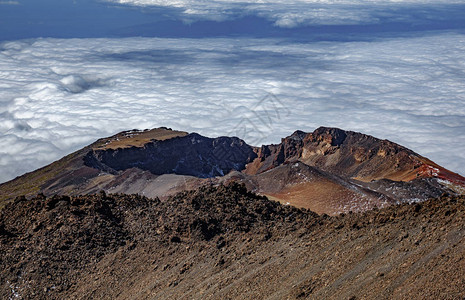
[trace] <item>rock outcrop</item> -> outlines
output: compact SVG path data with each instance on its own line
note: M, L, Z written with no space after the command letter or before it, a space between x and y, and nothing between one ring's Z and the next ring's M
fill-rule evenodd
M336 128L321 127L310 133L305 133L301 131L294 132L291 136L284 138L280 144L262 146L258 151L258 158L248 166L246 172L250 174L257 174L287 162L300 161L306 164L337 175L368 182L372 180L387 179L398 181L409 181L416 178L443 177L455 181L461 178L457 176L409 149L387 140L381 140L371 136L351 131L346 131Z
M195 133L180 137L176 137L165 140L155 140L147 143L140 147L133 146L129 148L107 149L98 149L90 151L84 158L85 165L91 167L112 173L132 168L138 168L142 170L146 170L156 175L169 174L188 175L202 178L206 178L218 176L223 176L233 170L241 171L245 168L246 164L252 161L256 156L253 148L240 139L233 137L229 137L207 138Z

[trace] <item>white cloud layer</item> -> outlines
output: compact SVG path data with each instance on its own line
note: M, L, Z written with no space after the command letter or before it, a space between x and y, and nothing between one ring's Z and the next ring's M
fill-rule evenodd
M17 1L0 1L0 5L19 5L21 4Z
M414 19L426 13L430 14L427 19L437 19L435 12L425 12L436 6L440 11L442 5L452 5L456 4L463 5L463 0L332 0L216 0L208 1L186 0L105 0L109 2L126 5L146 7L171 8L178 10L183 14L186 20L208 19L213 20L223 20L233 18L239 15L257 15L273 21L276 26L290 28L305 25L329 25L377 23L382 19L390 18L394 21L404 21ZM404 17L399 18L399 13Z
M0 175L0 182L47 164L99 138L127 129L165 126L211 136L238 135L253 144L276 143L295 130L311 131L319 126L333 126L366 133L400 143L454 171L465 175L465 36L457 33L443 33L429 36L382 39L369 42L328 42L296 43L280 39L169 39L147 38L107 39L39 39L0 43Z

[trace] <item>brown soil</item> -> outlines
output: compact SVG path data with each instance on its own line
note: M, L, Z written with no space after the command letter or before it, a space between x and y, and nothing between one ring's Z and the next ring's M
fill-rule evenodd
M98 195L71 197L61 196L47 198L39 196L29 200L20 197L5 207L0 214L0 299L39 299L324 299L462 299L465 295L465 197L442 197L419 204L394 206L361 214L349 214L331 217L280 204L250 193L242 185L233 184L229 186L204 187L196 191L179 193L163 202L135 195Z
M249 176L239 180L245 183L250 182L248 188L279 202L295 206L301 208L309 209L320 214L336 215L345 212L351 211L356 212L369 210L375 207L381 208L396 202L390 197L386 197L380 193L373 192L365 188L359 184L354 184L346 179L323 172L315 168L306 165L300 162L296 162L291 164L285 164L254 176Z
M302 208L307 208L320 214L325 213L332 215L347 211L364 211L375 206L381 207L387 205L386 203L379 200L374 202L372 198L364 197L339 185L337 185L329 181L320 181L318 182L300 183L286 188L277 193L269 195L265 193L266 196L270 196L274 199L284 204L291 205Z

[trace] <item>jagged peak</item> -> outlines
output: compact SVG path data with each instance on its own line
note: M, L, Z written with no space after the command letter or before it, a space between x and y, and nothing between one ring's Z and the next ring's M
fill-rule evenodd
M297 137L302 138L309 133L299 130L297 130L291 134L290 137Z
M315 138L320 141L324 141L328 143L332 146L338 146L342 144L343 143L347 136L347 132L344 130L338 128L324 127L319 127L311 134L313 138Z

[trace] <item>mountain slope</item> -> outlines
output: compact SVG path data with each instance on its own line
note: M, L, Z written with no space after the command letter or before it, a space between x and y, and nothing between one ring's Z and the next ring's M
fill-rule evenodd
M300 161L306 164L334 174L367 182L374 180L385 179L396 181L410 181L417 178L428 178L435 177L448 180L458 184L465 184L465 179L459 175L445 169L416 153L404 147L387 140L381 140L365 134L333 128L321 127L310 133L296 131L291 136L284 138L279 145L266 145L261 147L258 152L258 158L252 163L248 165L246 172L250 174L260 173L268 169L275 167L288 161Z
M240 185L233 184L229 186L207 187L194 191L180 193L163 201L132 195L106 195L39 197L29 200L19 199L7 205L0 213L0 298L95 299L252 299L460 299L465 295L465 198L445 196L418 204L404 204L358 214L349 214L331 217L279 204L248 192Z
M285 203L314 210L320 213L337 214L341 212L362 211L375 207L382 207L396 203L422 201L439 196L443 193L460 194L465 192L465 178L441 167L409 149L386 140L381 140L364 134L333 128L320 127L311 133L297 131L277 145L263 145L257 149L234 137L207 138L194 133L189 133L163 128L142 131L136 130L126 131L98 141L50 165L0 185L0 206L20 195L31 196L40 192L46 195L62 194L75 195L96 193L101 190L111 193L139 193L146 196L164 199L180 191L194 189L199 186L234 181L242 182L251 190Z
M251 189L265 195L270 198L292 206L307 208L318 213L336 214L340 212L366 210L375 207L382 207L396 203L395 197L388 197L381 193L374 192L358 184L356 184L344 178L331 174L297 161L293 163L284 164L250 177Z
M46 195L63 194L77 195L82 194L91 194L103 190L110 192L141 193L154 197L158 196L164 197L185 189L199 187L201 178L219 175L232 169L244 168L246 163L256 157L252 148L239 139L224 137L213 139L178 131L162 128L141 131L135 130L122 132L111 137L102 139L45 167L17 178L9 182L0 185L0 207L17 196L24 195L31 196L40 192Z

